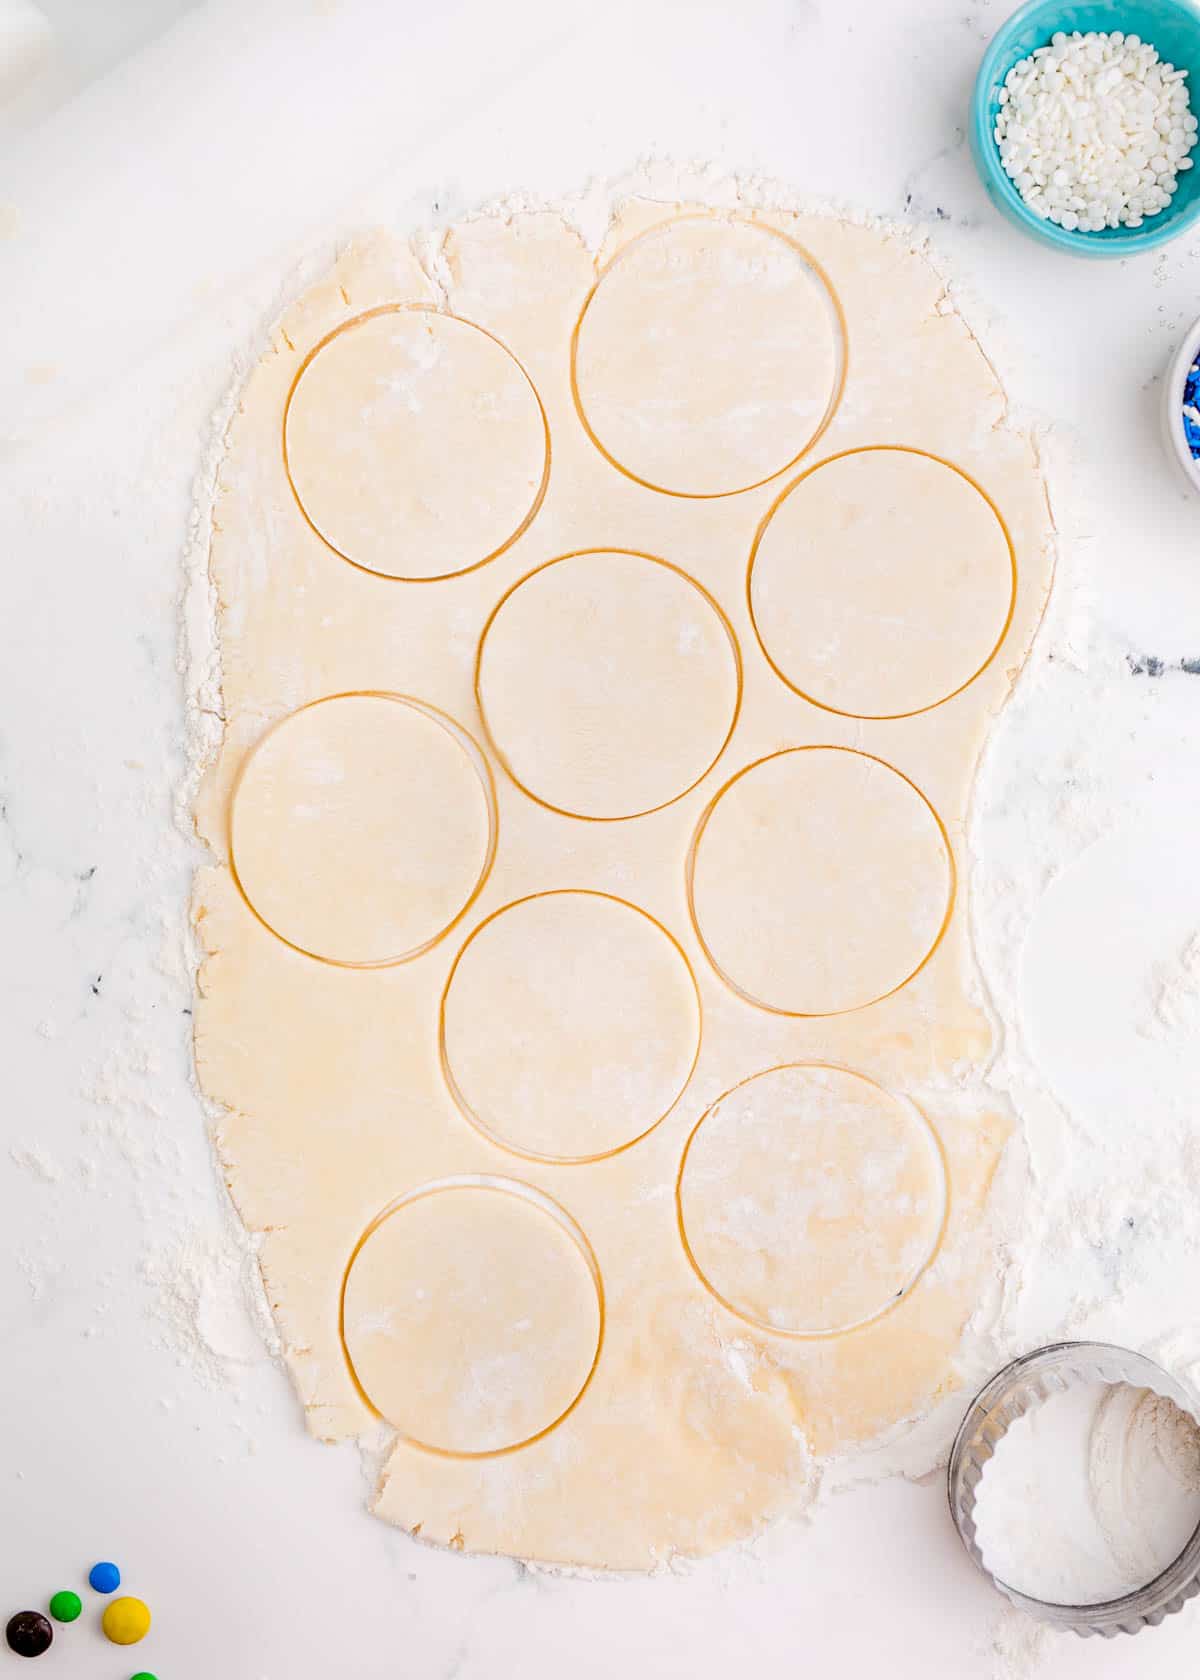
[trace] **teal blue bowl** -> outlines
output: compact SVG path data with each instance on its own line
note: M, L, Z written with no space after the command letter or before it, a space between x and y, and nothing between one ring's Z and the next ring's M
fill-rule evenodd
M1161 58L1187 71L1193 113L1200 119L1200 8L1186 0L1098 0L1082 4L1063 4L1056 0L1029 0L1000 28L985 53L974 88L970 118L970 144L980 176L992 201L1013 223L1044 244L1082 256L1121 257L1152 249L1178 236L1200 219L1200 146L1191 154L1197 166L1180 174L1178 187L1169 205L1135 229L1107 228L1095 232L1069 231L1034 214L1002 167L994 134L1000 92L1009 69L1041 46L1048 45L1054 32L1116 31L1138 35L1157 49Z

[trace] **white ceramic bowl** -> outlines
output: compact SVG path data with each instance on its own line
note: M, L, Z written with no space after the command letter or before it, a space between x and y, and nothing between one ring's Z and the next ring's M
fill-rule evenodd
M1193 458L1185 434L1182 415L1184 389L1188 371L1200 355L1200 319L1190 328L1172 362L1164 386L1164 397L1162 414L1164 437L1168 453L1178 466L1193 493L1200 494L1200 460Z

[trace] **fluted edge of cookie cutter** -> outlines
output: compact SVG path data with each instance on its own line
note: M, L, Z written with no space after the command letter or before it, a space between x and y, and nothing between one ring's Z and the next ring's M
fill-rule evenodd
M1018 1609L1040 1622L1087 1637L1111 1638L1120 1633L1135 1634L1177 1612L1200 1591L1200 1525L1177 1556L1156 1578L1126 1595L1096 1604L1072 1605L1039 1600L1020 1593L995 1576L985 1562L977 1540L974 1516L979 1483L996 1446L1019 1417L1077 1383L1094 1382L1148 1389L1178 1406L1200 1425L1200 1399L1147 1356L1108 1343L1060 1342L1037 1349L1009 1363L976 1395L955 1438L948 1465L947 1488L952 1518L966 1552L985 1578Z

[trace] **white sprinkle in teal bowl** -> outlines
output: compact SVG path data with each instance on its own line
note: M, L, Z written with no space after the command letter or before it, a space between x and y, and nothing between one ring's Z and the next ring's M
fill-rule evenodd
M1069 230L1038 216L1027 204L1003 168L994 134L1005 77L1014 65L1049 43L1056 31L1137 34L1179 69L1186 70L1193 114L1200 118L1200 8L1190 0L1088 0L1074 5L1057 0L1028 0L1000 27L985 53L974 89L969 126L972 153L985 188L996 207L1021 229L1042 243L1086 257L1125 257L1154 248L1177 236L1200 219L1200 166L1184 172L1170 204L1137 227L1106 228L1098 231ZM1191 155L1200 161L1200 146Z

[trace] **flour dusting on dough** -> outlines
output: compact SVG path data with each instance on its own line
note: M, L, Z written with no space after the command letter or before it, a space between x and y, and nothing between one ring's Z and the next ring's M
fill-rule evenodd
M1053 544L1035 447L1009 423L1005 393L910 234L845 217L790 212L772 188L675 181L657 203L595 191L564 212L587 245L555 214L513 205L407 247L383 238L342 256L335 282L317 286L287 312L231 416L209 552L207 507L198 514L188 613L199 824L219 860L233 774L266 724L312 698L353 687L412 688L476 728L469 684L480 610L541 560L600 539L667 555L722 595L747 661L745 708L723 774L786 744L848 745L895 760L940 810L959 856L959 911L926 969L893 997L856 1014L802 1021L748 1011L689 947L705 992L706 1048L682 1103L638 1146L569 1180L490 1150L457 1114L416 1029L457 942L394 970L348 977L285 949L246 915L220 861L200 874L196 903L201 950L197 1058L234 1197L259 1252L286 1359L320 1436L372 1435L374 1427L348 1384L336 1334L338 1281L356 1237L393 1194L447 1169L509 1172L563 1198L595 1246L608 1291L607 1339L591 1390L567 1420L538 1443L496 1460L440 1460L397 1445L383 1473L376 1508L427 1538L561 1564L637 1568L726 1545L797 1509L818 1484L878 1462L923 1469L942 1448L962 1390L995 1356L1005 1248L1023 1192L1009 1106L987 1082L992 1033L968 938L966 820L975 755L1040 619ZM817 254L853 326L847 391L817 455L894 439L955 459L995 493L1025 570L1006 653L970 689L922 719L878 726L811 711L763 669L738 599L744 560L725 573L716 555L740 554L777 486L698 507L624 484L573 425L562 357L572 321L603 257L679 202L753 211ZM420 642L400 615L405 587L354 572L306 528L278 474L277 433L289 366L342 318L402 295L485 324L518 355L546 404L556 449L545 508L507 554L451 586L443 604L419 602ZM952 1187L952 1226L923 1283L892 1313L855 1335L807 1344L745 1331L698 1289L676 1239L670 1190L687 1126L734 1079L781 1061L817 1059L855 1066L922 1103L944 1143ZM686 941L681 865L689 834L721 771L618 846L604 824L542 829L547 818L500 779L501 850L478 915L517 896L534 860L561 885L589 885L637 900ZM919 405L926 356L952 368L936 413Z

